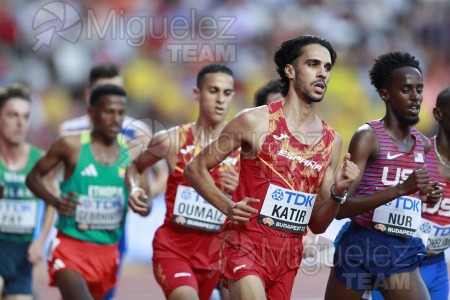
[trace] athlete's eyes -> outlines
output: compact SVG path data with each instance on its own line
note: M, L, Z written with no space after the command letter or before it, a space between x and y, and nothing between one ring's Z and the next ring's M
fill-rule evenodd
M232 90L228 90L224 91L224 93L225 96L229 96L233 95L234 91Z
M407 94L411 92L413 90L409 88L404 88L400 91L404 94ZM423 92L423 88L417 88L416 91L418 94L422 94Z
M209 88L209 93L214 94L220 93L221 91L217 88L211 88L210 90ZM235 92L232 90L227 90L223 91L223 94L228 97L229 96L230 96Z
M318 62L308 62L307 65L312 68L315 68L320 67L320 63ZM326 72L330 72L332 68L332 66L328 64L327 63L324 67L324 68Z

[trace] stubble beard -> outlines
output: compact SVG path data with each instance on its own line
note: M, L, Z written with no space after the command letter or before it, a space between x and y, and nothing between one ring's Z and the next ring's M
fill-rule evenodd
M409 126L413 126L417 124L418 122L419 124L420 118L418 116L417 117L405 118L407 117L403 118L403 122Z
M320 96L316 96L309 92L307 92L306 91L305 96L309 101L310 99L310 102L318 103L322 101L324 96L325 95Z

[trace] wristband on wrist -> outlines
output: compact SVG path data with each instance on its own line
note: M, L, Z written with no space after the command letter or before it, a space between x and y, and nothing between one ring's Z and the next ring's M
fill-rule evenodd
M335 194L334 190L335 184L333 184L330 189L331 194L331 198L335 201L341 204L345 203L348 194L347 189L342 196L339 196Z

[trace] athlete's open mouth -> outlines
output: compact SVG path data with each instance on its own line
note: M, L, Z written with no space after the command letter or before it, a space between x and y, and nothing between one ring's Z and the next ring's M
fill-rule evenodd
M420 105L413 105L409 106L408 110L412 113L415 114L419 114L420 110Z
M317 82L314 84L315 90L315 92L318 93L323 94L325 92L326 84L323 82Z
M215 111L216 113L221 115L224 114L225 110L223 107L215 107Z

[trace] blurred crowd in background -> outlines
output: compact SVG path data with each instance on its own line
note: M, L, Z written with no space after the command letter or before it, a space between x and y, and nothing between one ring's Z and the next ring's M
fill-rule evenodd
M187 121L195 120L197 112L192 93L198 70L214 58L230 67L236 74L236 94L229 118L242 109L253 105L254 92L270 79L277 78L272 54L283 41L305 34L317 34L329 39L337 51L338 57L325 98L318 106L318 113L343 136L346 148L355 129L366 121L382 116L384 105L369 82L368 71L376 56L389 51L408 51L421 61L425 80L424 99L418 127L428 135L434 134L434 122L431 114L438 92L450 84L450 0L240 0L206 1L184 0L132 0L61 1L66 9L61 14L46 5L52 1L2 0L0 7L0 85L15 82L23 82L30 86L33 93L32 128L29 141L45 149L55 137L58 125L65 120L83 114L85 110L83 90L87 83L89 69L96 63L110 61L121 67L129 97L128 114L146 121L155 120L167 127ZM52 39L37 47L37 34L53 28ZM182 52L196 50L198 55L183 56ZM71 37L67 35L72 30L80 30ZM44 11L48 14L46 20L41 19ZM78 14L73 14L68 8L74 8ZM211 26L215 24L219 29L215 32ZM225 46L228 52L219 55Z

